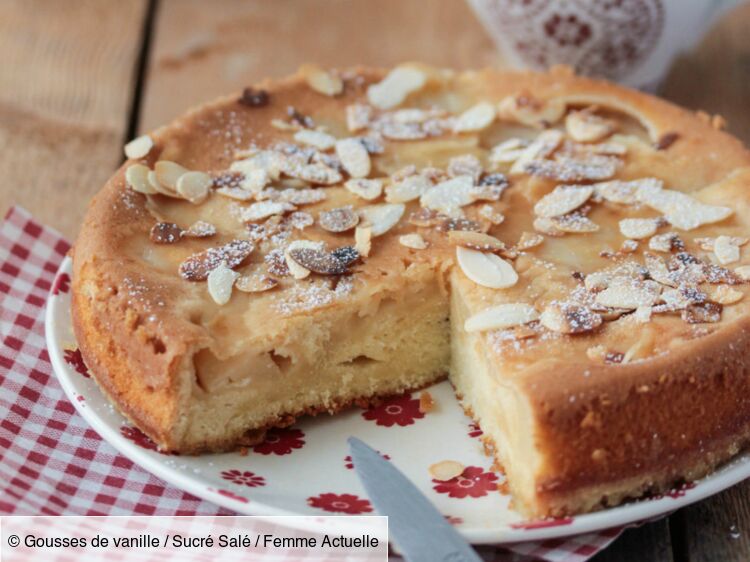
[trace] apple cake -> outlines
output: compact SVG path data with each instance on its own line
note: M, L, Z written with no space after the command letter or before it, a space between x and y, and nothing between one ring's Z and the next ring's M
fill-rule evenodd
M465 410L479 423L508 478L516 507L529 516L560 516L609 506L703 476L738 453L750 436L750 326L748 312L750 190L750 153L725 131L721 117L686 111L659 99L605 82L577 77L563 66L542 74L490 70L458 72L405 63L390 70L359 68L332 72L309 64L287 79L269 81L194 109L173 123L127 144L127 160L92 202L74 249L73 317L80 348L99 385L117 407L163 449L188 453L223 450L252 442L268 428L290 424L300 415L330 412L423 387L448 376Z

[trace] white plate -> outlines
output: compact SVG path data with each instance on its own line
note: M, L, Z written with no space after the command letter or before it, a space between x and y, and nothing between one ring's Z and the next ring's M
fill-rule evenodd
M369 502L347 458L347 437L355 435L388 456L449 519L466 538L474 543L505 543L568 536L620 526L661 516L725 489L750 476L750 455L744 454L709 477L660 497L636 502L590 514L559 520L526 522L509 507L509 496L501 494L496 487L504 477L491 471L492 460L483 453L479 430L462 412L447 381L429 388L437 407L424 416L418 410L418 395L401 397L372 410L352 409L332 417L305 418L291 428L271 432L271 439L251 449L247 456L234 453L193 456L177 456L158 453L151 441L127 422L106 400L81 363L71 325L69 286L71 263L68 258L62 264L46 311L46 334L52 365L66 393L79 412L104 439L134 462L172 484L202 498L244 514L267 515L291 515L369 513ZM428 472L429 465L447 459L457 460L467 467L463 477L443 484L432 480Z

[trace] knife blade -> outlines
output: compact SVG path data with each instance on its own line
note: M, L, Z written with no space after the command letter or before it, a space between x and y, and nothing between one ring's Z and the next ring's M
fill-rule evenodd
M372 503L380 514L388 516L389 532L408 562L483 562L468 543L411 481L390 462L386 460L376 451L357 438L351 436L348 441L355 470Z

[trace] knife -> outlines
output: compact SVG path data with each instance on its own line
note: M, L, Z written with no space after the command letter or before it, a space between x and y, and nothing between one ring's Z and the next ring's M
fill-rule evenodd
M389 531L398 548L409 562L483 562L468 543L411 481L390 462L384 459L379 453L357 438L351 436L348 440L355 470L372 503L380 514L388 516Z

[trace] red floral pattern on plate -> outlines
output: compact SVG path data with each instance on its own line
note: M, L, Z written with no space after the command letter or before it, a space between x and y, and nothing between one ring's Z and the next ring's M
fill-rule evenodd
M530 530L560 526L572 524L574 520L573 518L570 517L566 518L560 518L546 519L516 523L511 524L510 527L514 529Z
M497 490L497 483L498 477L493 473L476 466L470 466L465 468L461 475L447 481L431 480L435 484L433 487L436 492L448 495L453 498L480 497L487 495L489 492Z
M249 487L261 487L266 485L265 478L249 471L243 471L235 469L222 471L221 476L225 479L239 485L243 485Z
M84 362L79 348L67 349L64 352L64 358L66 362L74 368L76 372L87 378L90 378L90 374L87 367Z
M249 500L245 497L236 494L228 490L222 489L217 489L216 492L221 495L236 501L243 503L249 503ZM215 491L210 489L209 489L209 491Z
M345 467L350 470L354 468L354 467L351 456L347 455L344 460L345 462ZM383 458L386 460L391 460L391 457L389 455L381 453L380 451L377 451L381 456Z
M52 292L53 295L57 295L61 293L68 293L70 285L71 277L66 273L61 273L55 280L53 285Z
M265 455L275 454L278 455L285 455L290 454L296 449L300 449L305 445L304 434L301 430L294 428L271 428L267 433L264 441L254 446L252 451Z
M477 438L483 435L483 432L480 427L476 422L472 422L470 425L470 429L468 433L469 436L473 438Z
M416 419L420 419L424 417L424 413L420 411L419 404L419 400L412 397L408 394L386 400L377 406L371 407L362 413L363 418L367 420L374 421L380 426L391 427L395 425L406 426L414 424Z
M172 453L159 450L155 442L154 442L144 433L138 428L133 426L123 425L120 429L121 435L135 444L144 449L158 452L164 455L177 455L177 453Z
M373 512L370 502L355 495L349 494L324 493L317 496L308 498L308 504L312 507L322 509L328 512L343 513L352 515Z

